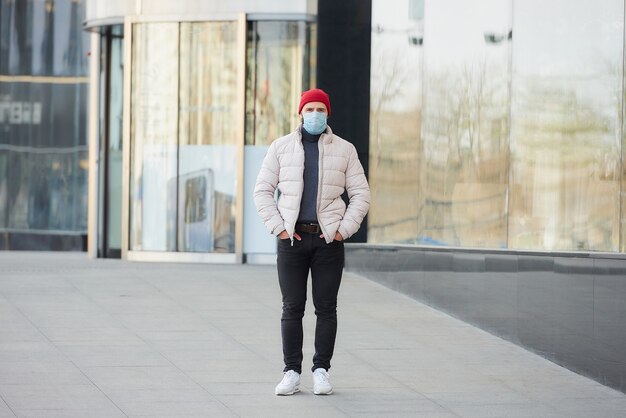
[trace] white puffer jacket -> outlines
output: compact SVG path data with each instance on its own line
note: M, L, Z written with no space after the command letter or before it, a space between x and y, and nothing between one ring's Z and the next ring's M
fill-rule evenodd
M321 229L327 243L333 242L337 230L345 240L356 233L369 208L370 200L369 186L355 148L352 144L334 134L328 126L326 130L321 136L318 143L319 149L319 179L316 212ZM303 175L305 158L300 125L295 131L272 142L264 160L255 185L254 194L255 205L267 228L272 234L277 235L286 229L293 243L295 229L304 187ZM350 203L347 207L341 197L345 189L348 194ZM276 189L281 193L277 203L274 196Z

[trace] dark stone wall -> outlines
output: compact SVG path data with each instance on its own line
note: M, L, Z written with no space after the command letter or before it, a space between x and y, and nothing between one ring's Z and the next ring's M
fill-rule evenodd
M541 254L526 252L401 247L354 244L346 247L346 269L355 272L537 353L558 364L626 393L626 255L549 253Z
M371 37L371 0L318 0L318 44L317 67L317 86L328 92L331 100L331 115L329 123L335 133L355 145L361 162L367 175L368 171L369 145L370 73ZM349 239L353 242L367 242L367 217L356 235Z

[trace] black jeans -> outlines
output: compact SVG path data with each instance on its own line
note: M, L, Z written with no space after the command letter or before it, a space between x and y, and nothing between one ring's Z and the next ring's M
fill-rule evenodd
M302 352L303 332L302 319L304 315L307 292L307 280L310 269L312 280L312 293L317 319L315 333L315 354L313 358L313 370L320 367L329 370L334 349L337 327L337 297L344 265L344 243L338 240L328 244L318 234L298 233L303 240L294 239L294 244L288 239L278 240L277 263L280 288L282 293L283 307L281 322L281 329L285 367L284 371L293 370L301 374L303 356Z

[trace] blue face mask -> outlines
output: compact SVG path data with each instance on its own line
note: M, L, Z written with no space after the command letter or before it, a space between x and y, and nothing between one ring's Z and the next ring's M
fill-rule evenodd
M327 123L327 114L320 112L307 112L303 114L303 126L305 130L309 133L313 135L317 135L322 133L326 129Z

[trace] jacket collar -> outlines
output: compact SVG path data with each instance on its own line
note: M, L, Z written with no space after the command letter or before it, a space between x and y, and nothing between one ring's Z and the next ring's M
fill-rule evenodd
M320 141L322 141L322 143L327 144L332 142L334 136L332 130L329 125L327 125L326 130L322 133L320 137ZM299 124L295 132L296 133L299 140L302 141L302 134L301 130L302 128L302 124Z

